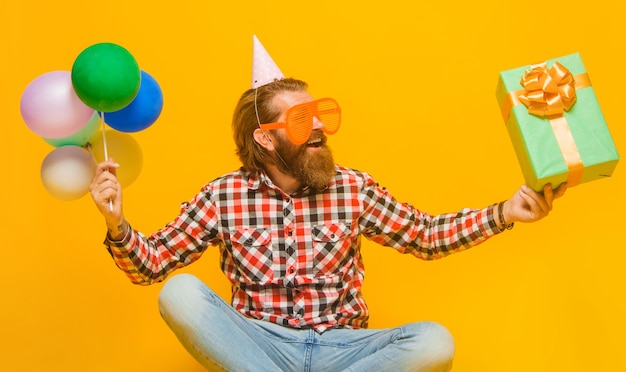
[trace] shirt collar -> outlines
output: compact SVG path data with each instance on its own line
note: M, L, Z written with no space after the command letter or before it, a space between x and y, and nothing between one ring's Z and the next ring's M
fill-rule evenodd
M276 190L280 190L273 182L269 176L263 171L258 171L256 172L248 172L248 188L252 190L258 190L261 186L263 184L267 185L270 188ZM309 186L307 186L301 190L297 191L295 194L303 195L308 194L311 190ZM330 182L324 189L319 191L325 191L330 186ZM338 173L338 170L335 171Z
M249 171L242 169L247 174L248 178L248 188L252 190L259 190L263 184L272 189L278 189L278 187L274 184L269 176L263 171Z

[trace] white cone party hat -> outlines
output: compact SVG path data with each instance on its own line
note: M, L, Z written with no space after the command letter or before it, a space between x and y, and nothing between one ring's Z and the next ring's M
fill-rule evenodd
M253 40L254 44L253 51L252 85L253 90L254 89L272 82L276 79L283 79L285 77L266 50L255 35L253 35Z

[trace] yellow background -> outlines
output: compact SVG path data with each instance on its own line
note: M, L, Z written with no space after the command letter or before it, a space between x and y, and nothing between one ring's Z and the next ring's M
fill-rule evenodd
M40 164L52 148L24 125L18 110L22 92L33 79L49 71L70 69L79 52L103 40L125 46L162 87L165 103L161 117L151 128L132 135L142 147L144 162L139 178L125 190L125 212L134 227L149 233L173 219L180 203L192 197L204 183L239 166L230 133L231 112L240 94L250 86L252 34L256 34L286 75L308 80L313 96L334 96L344 109L344 126L330 141L338 163L369 172L400 199L431 213L455 211L462 207L480 207L509 197L523 182L494 94L499 71L580 51L619 152L626 154L624 88L625 45L623 41L625 6L622 0L529 2L487 1L428 2L394 1L174 1L32 1L0 0L0 129L1 182L0 361L5 371L201 371L199 365L184 351L159 316L156 301L161 284L146 288L131 285L115 266L101 244L106 229L89 196L71 202L56 200L45 191L39 177ZM548 218L534 225L521 225L477 248L436 262L423 262L364 241L367 276L365 291L372 314L370 327L388 327L430 318L450 328L458 345L454 371L626 371L623 347L626 322L624 227L624 164L620 164L611 178L571 188ZM229 290L219 270L217 250L212 248L201 260L183 271L195 273L227 299Z

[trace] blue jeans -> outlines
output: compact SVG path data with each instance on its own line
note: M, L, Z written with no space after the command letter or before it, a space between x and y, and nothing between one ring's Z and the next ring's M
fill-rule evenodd
M163 318L183 345L194 358L209 370L252 371L450 371L454 352L454 343L451 335L444 327L432 322L417 322L395 328L372 330L332 329L320 334L310 329L294 329L263 321L247 318L236 311L196 277L189 274L180 274L168 279L159 296L159 307Z

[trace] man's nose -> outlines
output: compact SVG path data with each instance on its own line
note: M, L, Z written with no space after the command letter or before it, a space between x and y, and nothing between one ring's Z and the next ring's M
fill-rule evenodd
M319 130L323 129L324 125L322 121L316 116L313 116L313 129L315 130Z

